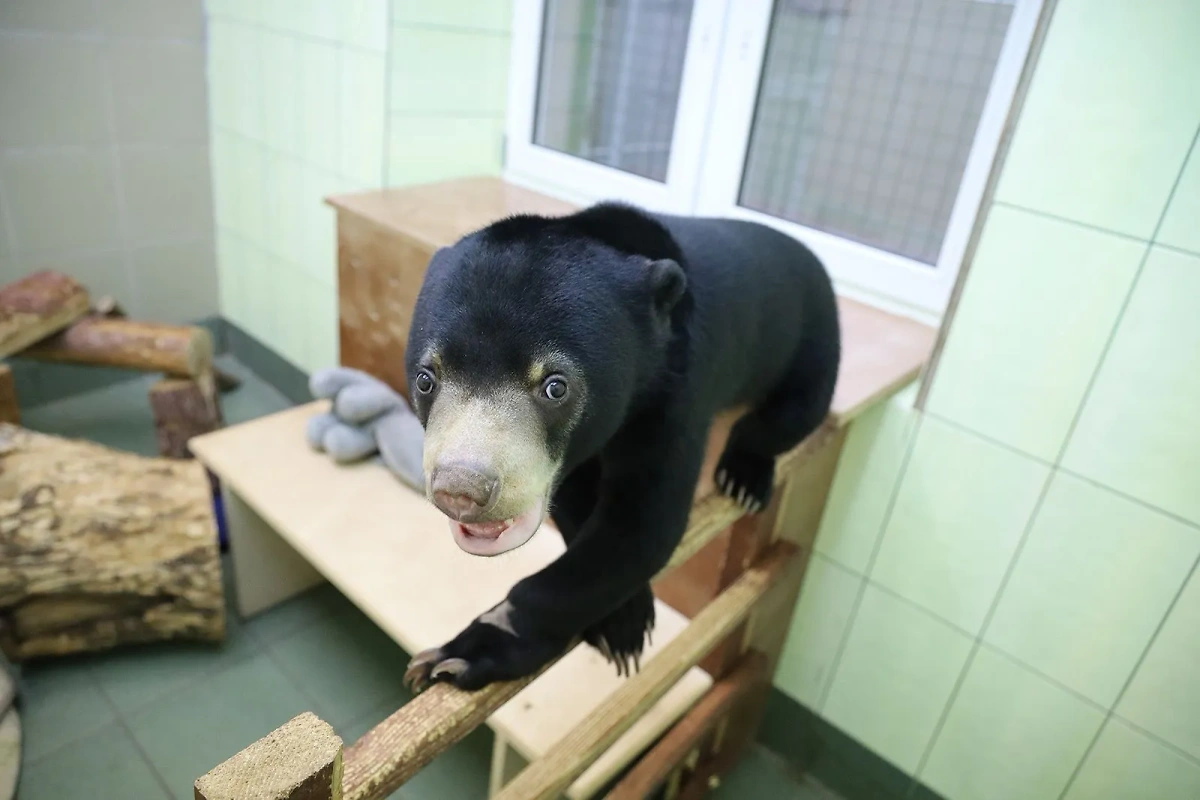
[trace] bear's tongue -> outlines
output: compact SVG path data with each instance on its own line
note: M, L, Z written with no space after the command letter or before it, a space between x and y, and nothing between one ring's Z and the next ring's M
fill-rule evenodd
M514 520L510 519L508 520L468 524L466 523L458 523L466 534L480 538L494 539L499 537L503 533L513 524Z

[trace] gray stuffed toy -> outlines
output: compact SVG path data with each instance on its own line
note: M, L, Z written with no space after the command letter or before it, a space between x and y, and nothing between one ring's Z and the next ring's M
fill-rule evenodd
M404 483L419 492L424 493L425 485L422 463L424 430L411 408L403 397L381 381L361 371L342 367L335 367L315 372L310 379L310 390L315 398L332 400L331 410L310 419L307 430L308 443L316 450L326 452L338 463L350 463L378 454L384 465Z

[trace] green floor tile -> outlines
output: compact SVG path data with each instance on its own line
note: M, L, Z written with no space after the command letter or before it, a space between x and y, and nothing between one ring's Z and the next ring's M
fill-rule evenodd
M122 713L130 713L171 692L176 692L208 675L230 667L251 657L260 650L258 641L248 633L230 607L226 640L219 644L191 642L166 642L119 649L96 659L92 669L99 685Z
M802 782L790 773L782 760L764 748L756 747L751 749L708 797L714 800L837 800L835 795L812 783Z
M29 665L23 673L21 703L24 740L24 759L28 763L57 750L75 740L92 733L115 719L110 705L101 693L89 671L90 659L86 657L72 657Z
M494 738L490 728L482 726L430 763L400 789L399 795L406 800L448 800L452 798L467 800L487 798L492 747Z
M309 710L324 716L263 653L208 678L178 693L158 700L127 718L135 737L176 797L187 800L193 797L193 784L196 779L234 754L299 714Z
M169 796L124 729L118 724L112 723L83 740L27 767L22 772L18 793L19 800L159 800Z
M265 643L278 642L312 623L356 610L354 606L331 584L323 584L268 610L256 615L245 621L246 628L255 638Z
M337 728L382 705L397 708L411 697L403 687L402 678L409 656L368 619L356 610L326 617L269 646L273 659L303 691L327 710L326 720Z

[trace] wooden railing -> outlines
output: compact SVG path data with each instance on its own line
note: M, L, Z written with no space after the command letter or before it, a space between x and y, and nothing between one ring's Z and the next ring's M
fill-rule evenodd
M709 656L721 655L711 690L612 788L609 798L641 798L663 785L691 796L703 794L712 775L729 766L748 734L743 730L740 743L732 741L728 723L735 712L756 696L763 699L788 620L754 620L759 608L785 609L789 617L844 433L830 424L778 461L776 499L758 523L747 525L740 507L722 496L710 496L695 504L684 536L663 573L668 574L733 526L729 550L733 577L672 641L548 752L521 771L497 796L503 800L528 800L557 797L691 668ZM471 693L438 682L382 721L347 749L330 726L306 712L215 768L196 782L195 797L204 800L382 800L485 721L495 711L538 676L492 685ZM803 489L798 505L813 507L800 513L806 531L780 533L780 499L788 495L788 481Z

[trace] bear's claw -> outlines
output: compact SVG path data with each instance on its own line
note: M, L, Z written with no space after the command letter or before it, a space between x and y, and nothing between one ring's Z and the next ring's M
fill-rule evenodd
M760 512L770 501L773 490L775 462L772 458L738 450L727 450L721 457L718 463L715 478L718 490L736 503L745 511L752 514Z

